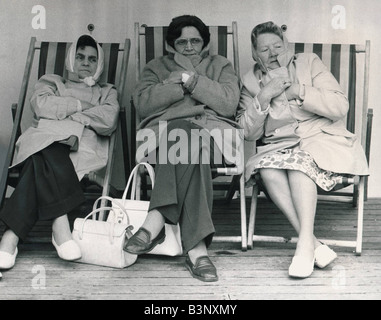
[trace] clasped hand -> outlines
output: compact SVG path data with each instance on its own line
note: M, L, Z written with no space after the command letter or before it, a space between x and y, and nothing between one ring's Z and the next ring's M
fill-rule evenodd
M277 77L268 82L262 89L258 98L262 101L264 105L268 105L271 101L274 98L285 92L287 99L290 100L299 99L299 84L290 82L292 81L287 77Z
M164 82L164 83L169 84L182 84L186 82L187 81L183 82L183 75L184 73L190 76L189 77L189 78L193 76L194 74L194 72L190 71L172 71L169 76Z

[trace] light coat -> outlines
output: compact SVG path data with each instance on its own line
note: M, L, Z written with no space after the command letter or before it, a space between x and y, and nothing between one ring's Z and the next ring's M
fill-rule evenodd
M160 137L159 126L160 121L168 121L176 119L186 119L208 130L226 130L233 135L224 135L224 147L222 151L226 161L235 163L241 173L244 169L242 152L231 157L231 152L224 152L231 149L235 150L243 147L243 132L234 119L238 105L240 96L239 81L230 62L224 57L218 55L210 56L207 48L202 52L200 62L194 66L190 59L172 50L168 55L150 61L143 70L140 81L134 93L134 103L141 120L137 134L138 145L146 137L151 145L150 150L156 149ZM192 94L185 94L180 84L166 83L166 80L173 71L192 71L198 75L198 80ZM137 161L141 161L137 152Z
M244 127L245 133L245 139L250 140L262 139L264 145L257 148L256 154L250 157L246 165L246 181L250 181L255 165L267 154L287 148L298 147L302 150L309 152L320 168L342 174L369 175L367 162L364 151L357 137L346 129L345 120L348 110L348 101L335 78L324 65L317 55L307 52L291 56L288 64L284 66L293 81L305 87L305 95L303 103L300 107L295 100L289 102L284 94L273 99L268 112L262 112L256 97L261 90L258 76L261 72L257 65L242 77L243 88L241 93L240 106L237 119L240 125Z
M114 87L109 84L102 85L96 84L92 87L88 87L85 83L74 82L55 75L44 75L37 83L31 99L31 106L34 117L32 124L20 137L16 144L15 154L12 166L19 164L35 153L58 141L71 145L70 156L79 179L89 172L98 170L106 166L108 151L108 138L116 128L119 110L119 105L117 99L117 93ZM78 100L84 100L94 105L93 107L84 111L78 112Z

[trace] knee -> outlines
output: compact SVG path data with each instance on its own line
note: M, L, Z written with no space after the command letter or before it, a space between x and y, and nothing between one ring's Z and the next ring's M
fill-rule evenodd
M285 171L284 170L268 169L260 169L259 172L261 177L263 181L267 184L272 183L270 184L275 184L279 183L280 179L285 177L286 175Z

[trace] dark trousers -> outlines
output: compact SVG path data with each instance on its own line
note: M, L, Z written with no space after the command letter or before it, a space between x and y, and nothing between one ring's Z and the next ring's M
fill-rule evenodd
M84 195L73 165L69 156L70 152L70 148L66 145L55 143L28 158L22 165L20 176L16 187L11 196L6 202L0 213L0 218L21 240L25 240L27 235L38 220L52 220L68 213L85 201Z
M203 239L208 247L212 240L215 230L212 220L213 192L211 164L193 164L189 161L185 164L159 163L155 164L155 185L151 193L150 210L156 209L163 215L167 222L174 224L179 223L180 227L184 251L187 252L197 245ZM182 120L177 120L172 122L168 126L168 132L174 128L180 128L186 131L189 139L191 135L191 129L200 129L200 127L188 121ZM167 146L168 150L176 143L174 142L168 142ZM190 161L191 153L191 148L188 148L189 152L188 157Z

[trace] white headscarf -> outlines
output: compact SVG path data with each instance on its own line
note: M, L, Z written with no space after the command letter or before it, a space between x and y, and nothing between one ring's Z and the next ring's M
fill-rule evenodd
M294 58L294 53L289 50L289 45L287 37L283 33L282 35L283 39L283 43L285 50L281 53L278 55L277 60L281 67L288 66L289 62ZM265 73L267 72L267 69L263 63L258 55L257 50L255 49L253 44L251 45L252 49L252 56L253 60L257 62L262 71Z
M102 47L94 40L96 42L98 55L98 63L96 71L94 75L92 76L87 77L83 79L79 79L78 75L74 73L74 63L76 55L77 48L77 44L80 37L74 42L73 42L68 51L65 62L66 69L68 70L69 74L69 79L72 80L77 81L81 81L85 83L89 86L93 86L98 80L103 71L104 65L104 53ZM86 35L89 37L91 36Z

